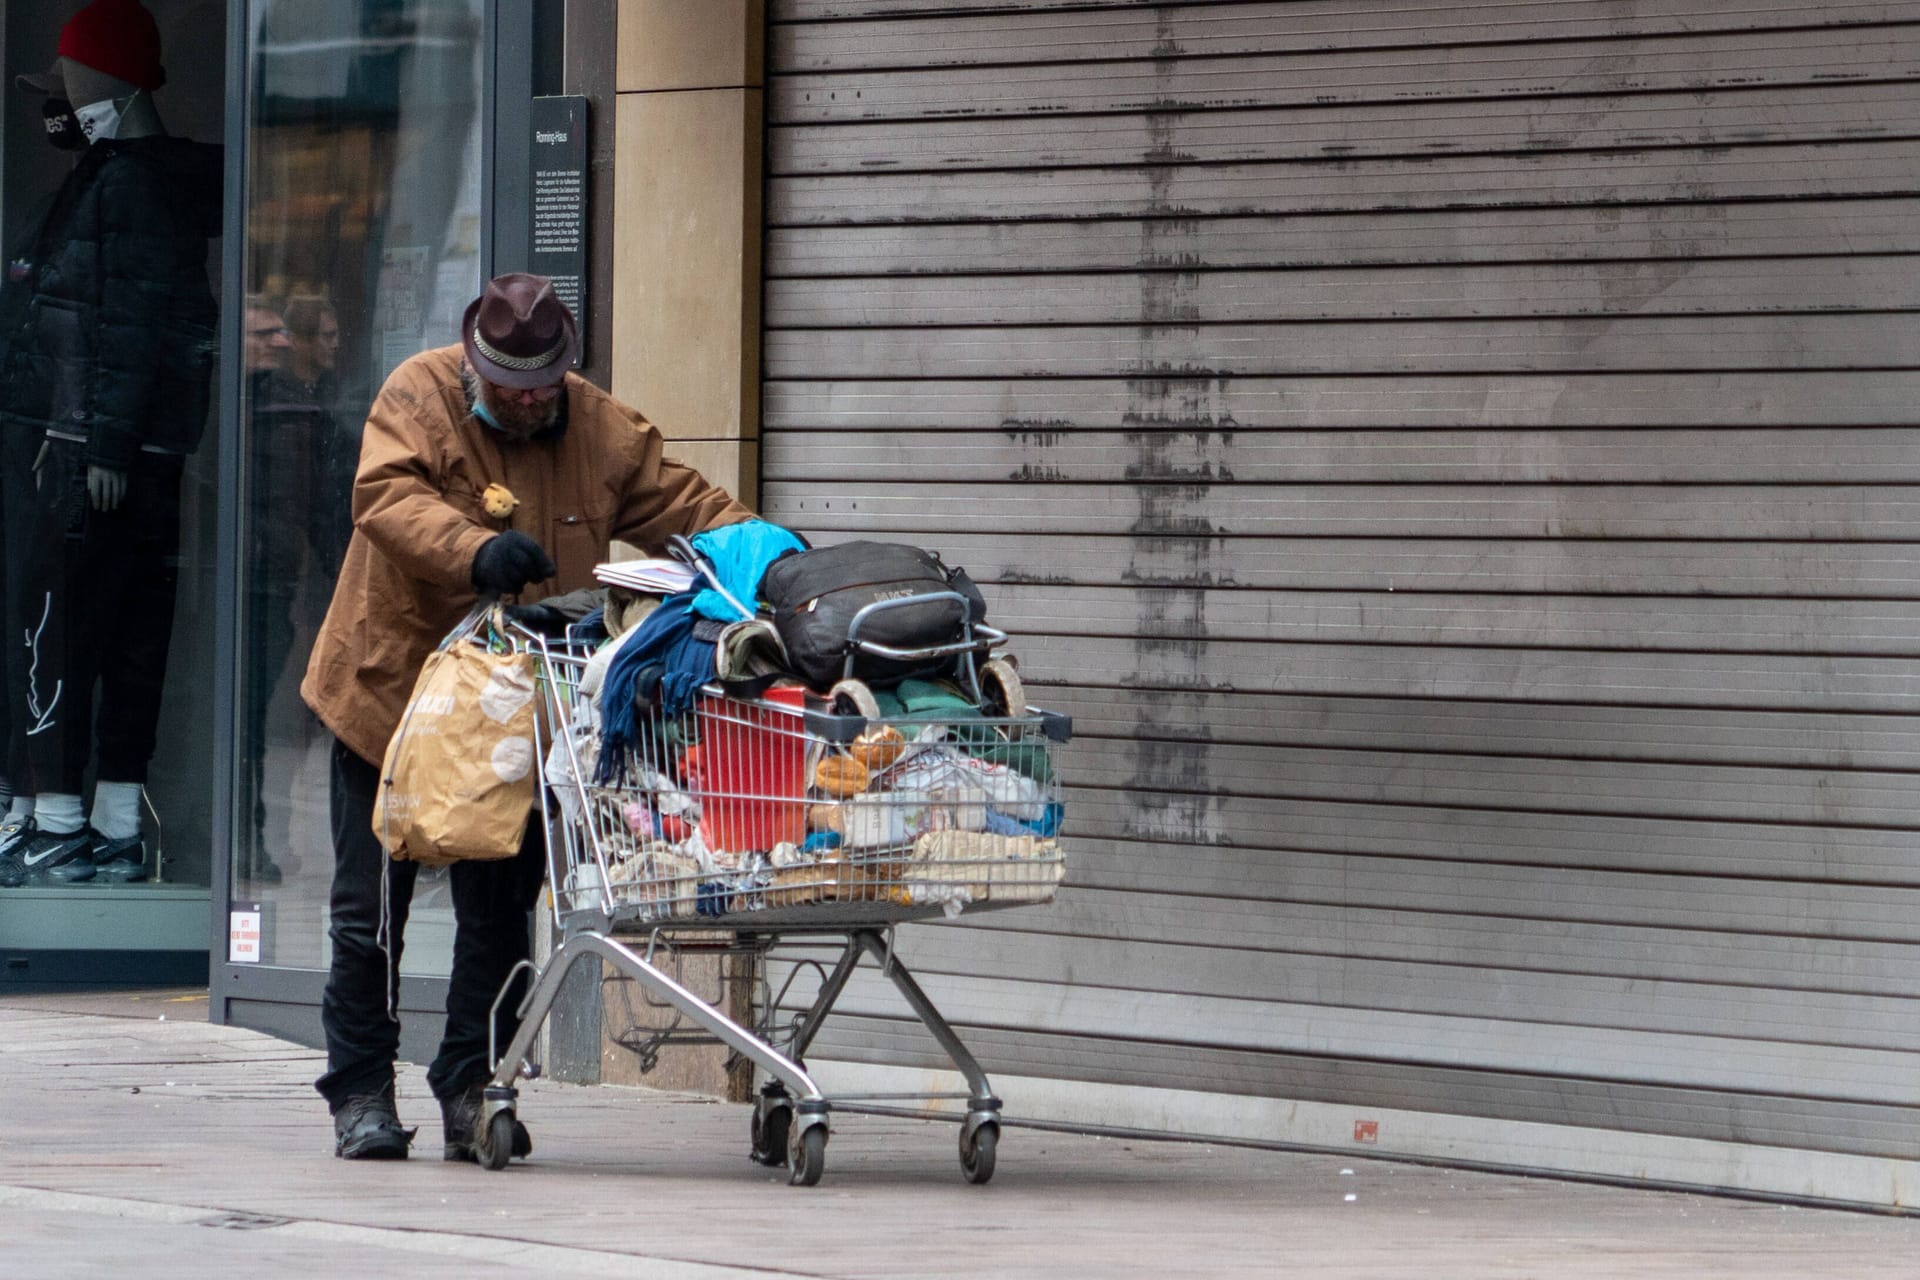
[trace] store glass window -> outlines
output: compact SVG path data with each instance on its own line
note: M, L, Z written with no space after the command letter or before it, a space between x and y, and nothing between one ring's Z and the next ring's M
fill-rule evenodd
M258 0L249 6L246 248L244 306L242 614L233 899L261 904L260 962L299 968L326 968L329 887L333 860L328 797L331 735L307 710L300 689L314 637L325 616L351 531L351 492L365 413L388 373L417 351L457 342L459 319L480 286L482 0ZM427 873L416 890L402 971L444 975L449 963L452 922L444 875Z
M217 473L216 406L223 186L225 16L220 7L180 0L98 8L51 1L0 6L5 148L0 157L0 229L7 255L0 305L0 662L0 810L7 813L0 864L0 939L6 946L109 954L206 953L205 901L212 870Z

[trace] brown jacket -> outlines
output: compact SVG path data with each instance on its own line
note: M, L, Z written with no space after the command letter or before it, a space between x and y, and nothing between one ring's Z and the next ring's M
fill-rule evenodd
M426 658L478 598L469 576L476 551L500 531L516 528L537 540L559 567L556 579L528 587L526 601L593 585L592 568L607 557L609 539L619 538L660 554L666 538L748 519L751 512L691 469L664 457L662 435L641 416L574 374L566 377L565 431L517 444L471 417L461 382L462 350L453 346L417 354L388 378L367 419L353 495L354 530L329 609L310 657L301 695L324 724L360 757L379 763ZM481 495L492 482L506 486L521 503L512 516L500 520L484 514Z

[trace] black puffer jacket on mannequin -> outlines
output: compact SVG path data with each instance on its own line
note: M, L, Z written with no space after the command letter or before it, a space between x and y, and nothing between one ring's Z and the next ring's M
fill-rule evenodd
M61 186L24 262L13 264L6 288L26 292L4 311L15 319L0 380L0 421L8 429L35 429L85 446L89 463L125 471L142 448L184 455L197 447L204 429L216 343L217 306L207 282L208 240L221 234L221 148L164 136L94 143Z

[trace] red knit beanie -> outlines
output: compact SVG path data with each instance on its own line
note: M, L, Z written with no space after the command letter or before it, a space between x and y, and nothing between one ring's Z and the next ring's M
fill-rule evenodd
M160 37L155 19L138 0L95 0L77 12L63 27L58 44L58 55L147 91L155 90L165 84L165 73L160 60Z

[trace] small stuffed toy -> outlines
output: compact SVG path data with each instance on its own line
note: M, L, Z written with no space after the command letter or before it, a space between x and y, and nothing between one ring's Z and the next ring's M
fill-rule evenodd
M518 500L506 486L498 484L489 484L483 493L483 506L487 515L494 518L503 519L511 516L519 504Z

